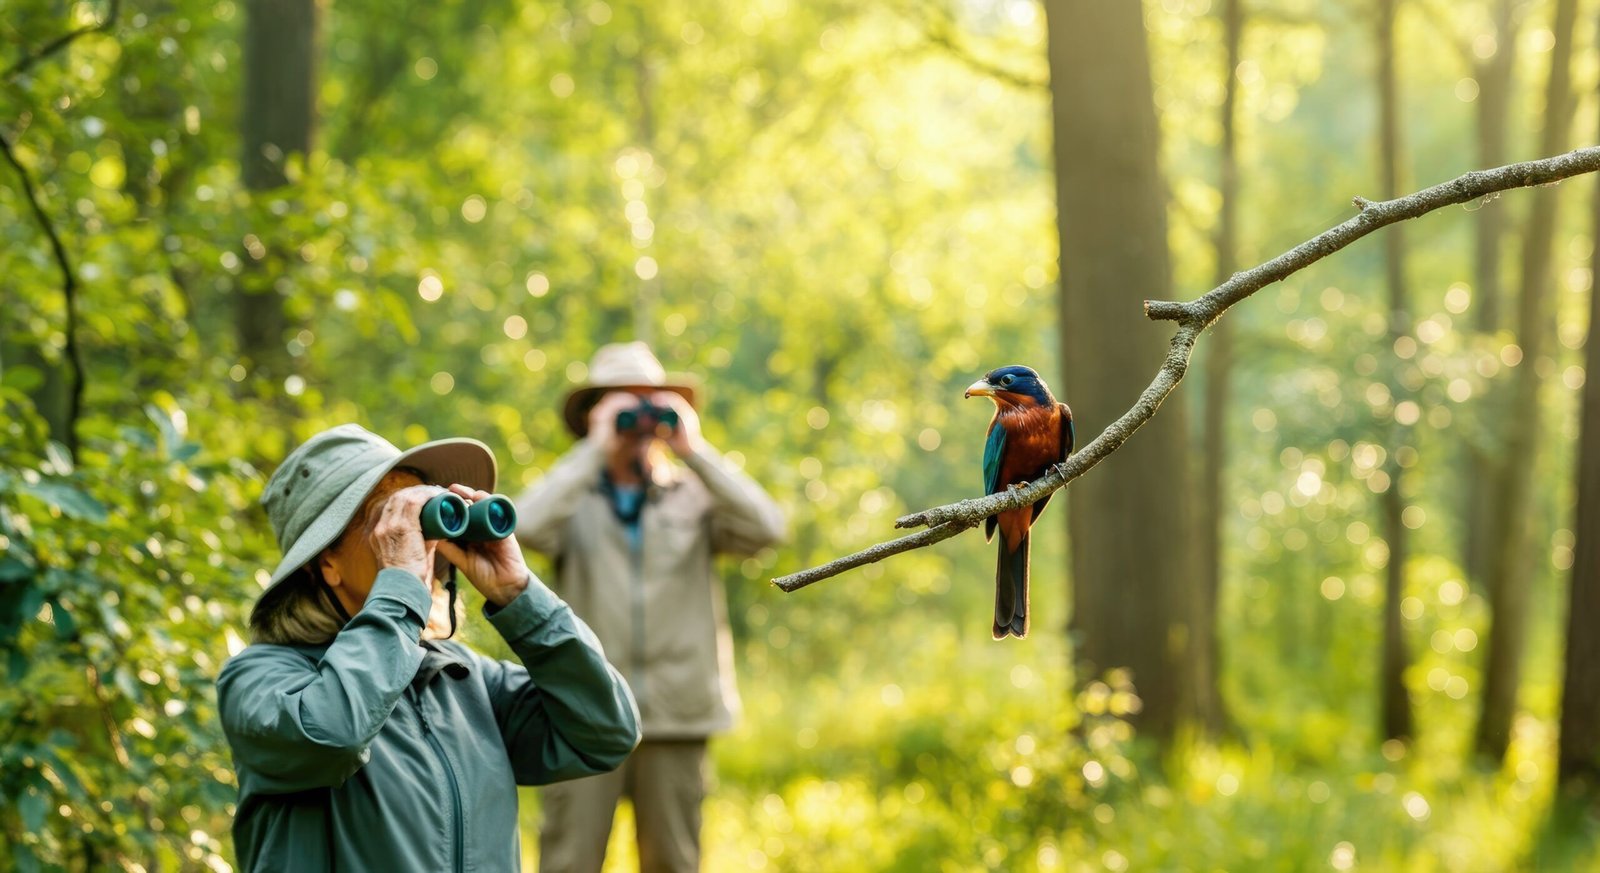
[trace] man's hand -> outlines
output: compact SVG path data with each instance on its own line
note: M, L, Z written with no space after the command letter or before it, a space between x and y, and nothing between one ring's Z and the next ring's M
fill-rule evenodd
M615 428L618 413L639 406L640 398L628 391L617 390L606 393L591 409L588 416L589 430L586 438L609 450L618 438Z
M501 540L469 543L464 547L447 540L437 541L438 552L465 574L470 582L486 599L497 607L505 607L525 590L530 573L514 535ZM450 490L470 502L486 499L492 495L486 491L476 491L459 484L450 486Z
M679 423L664 440L679 458L686 458L698 450L703 444L698 416L693 407L678 393L667 391L658 391L650 399L652 404L658 407L673 409L678 415Z
M396 491L385 500L369 535L369 542L380 569L392 567L409 571L431 587L433 572L435 544L424 540L421 532L420 511L425 502L440 491L436 486L414 485Z

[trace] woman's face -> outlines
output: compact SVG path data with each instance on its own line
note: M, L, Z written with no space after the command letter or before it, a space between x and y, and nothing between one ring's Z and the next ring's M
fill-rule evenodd
M338 540L318 557L318 566L324 579L350 615L354 615L364 603L381 568L371 544L372 530L388 497L400 489L424 483L414 473L404 470L395 470L388 473L374 488ZM434 588L434 579L428 578L423 580L430 588Z

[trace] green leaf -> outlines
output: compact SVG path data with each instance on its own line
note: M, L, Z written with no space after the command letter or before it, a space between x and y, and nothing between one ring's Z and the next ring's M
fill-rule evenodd
M38 389L44 382L43 374L38 368L27 365L12 365L6 367L3 372L3 378L6 386L24 392L32 392Z
M133 702L142 699L142 692L131 671L119 664L113 671L113 683L123 694L128 701Z
M30 661L19 648L14 647L9 650L8 661L8 681L13 684L20 682L27 674L31 665Z
M23 793L19 799L19 809L24 827L27 831L37 833L43 829L47 812L47 803L42 793L36 790Z
M101 523L107 519L107 511L104 505L92 496L67 482L51 480L44 480L34 484L23 482L19 483L19 491L33 496L57 508L66 516Z
M154 404L146 404L144 408L147 416L160 430L163 444L167 447L169 452L181 444L183 440L176 424L164 410Z
M66 447L57 441L49 440L45 446L46 457L53 471L58 475L70 475L74 469L74 463Z
M20 582L32 579L34 575L34 570L30 565L13 555L0 556L0 583L9 583Z
M73 799L82 800L87 798L87 793L84 786L68 762L53 749L48 747L40 750L42 754L65 786L68 794ZM71 736L58 731L53 733L52 739L59 735L66 739L70 744Z
M77 634L77 622L69 610L64 607L58 598L53 597L49 599L52 609L52 614L58 639L65 641L74 639Z
M20 583L0 586L0 643L11 643L22 624L36 615L44 598L43 593L38 585L30 583Z

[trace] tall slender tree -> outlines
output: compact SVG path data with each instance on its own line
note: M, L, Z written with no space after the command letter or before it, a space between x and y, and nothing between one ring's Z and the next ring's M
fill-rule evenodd
M1514 81L1516 26L1513 0L1494 0L1488 57L1477 45L1465 49L1473 58L1474 75L1480 89L1476 105L1476 146L1478 166L1486 168L1503 165L1507 159L1507 134ZM1493 333L1503 326L1502 248L1507 235L1507 210L1498 203L1475 212L1476 245L1474 251L1473 328L1482 333ZM1486 577L1491 537L1487 526L1492 516L1492 476L1472 475L1467 477L1462 546L1463 567L1469 579L1480 585ZM1468 470L1493 469L1504 460L1483 441L1486 435L1491 441L1499 431L1499 423L1490 419L1481 433L1468 438L1463 448L1469 459Z
M1520 349L1520 362L1511 372L1504 464L1497 471L1492 505L1497 511L1488 527L1493 543L1487 566L1490 619L1482 707L1476 731L1476 750L1482 757L1501 760L1508 744L1521 673L1532 569L1529 539L1534 455L1540 433L1540 378L1537 365L1546 348L1557 200L1559 187L1542 187L1535 194L1524 240L1520 295L1516 315L1516 334ZM1554 44L1551 51L1540 152L1553 155L1567 149L1573 105L1570 70L1577 0L1558 0L1553 24Z
M1203 444L1204 448L1199 487L1203 589L1201 593L1199 623L1216 626L1223 575L1225 520L1229 515L1223 492L1227 452L1226 424L1234 357L1232 322L1224 318L1213 325L1211 340L1204 354ZM1236 268L1238 241L1237 211L1239 186L1237 130L1238 76L1245 19L1243 0L1225 0L1218 12L1223 32L1224 66L1224 96L1220 111L1219 176L1219 211L1214 241L1216 255L1215 284L1222 285ZM1226 711L1215 682L1209 699L1200 700L1200 721L1210 729L1219 730L1227 721ZM1212 633L1209 659L1215 670L1220 662L1217 634Z
M1558 782L1565 788L1590 795L1600 790L1600 636L1592 631L1600 622L1600 331L1600 288L1590 287L1589 331L1585 346L1585 380L1580 397L1580 431L1576 481L1575 554L1570 576L1569 601L1559 733ZM1591 212L1594 245L1590 259L1591 268L1600 267L1600 183L1595 184Z
M315 120L317 6L314 0L247 0L243 47L244 74L240 126L242 146L241 175L247 190L265 193L287 186L286 162L290 155L310 153ZM268 228L260 227L247 237L241 259L247 266L240 274L235 296L235 323L240 355L261 379L274 380L285 377L288 363L284 340L288 322L282 290L283 270L274 267L272 262L282 263L281 255L272 249Z
M1381 662L1380 667L1381 730L1386 739L1409 738L1413 732L1411 707L1403 676L1408 662L1400 604L1404 595L1408 532L1403 522L1404 502L1400 450L1408 444L1409 430L1397 411L1405 393L1397 372L1405 364L1397 357L1391 362L1390 393L1396 412L1390 423L1389 449L1386 466L1389 485L1379 496L1384 534L1390 552L1386 568ZM1401 195L1401 139L1399 127L1399 88L1396 72L1396 22L1400 0L1378 0L1376 22L1380 124L1379 158L1385 200ZM1398 225L1385 229L1384 246L1385 273L1389 299L1389 337L1393 351L1409 332L1403 226Z
M1165 340L1144 319L1140 301L1166 294L1170 282L1165 186L1158 166L1159 139L1141 3L1094 0L1049 0L1047 4L1061 268L1060 327L1065 373L1063 397L1073 406L1083 433L1095 433L1144 389L1148 362L1164 355ZM1144 429L1095 476L1076 483L1068 493L1074 591L1072 623L1080 675L1089 676L1110 668L1129 668L1144 705L1140 727L1156 736L1167 735L1192 716L1214 678L1209 659L1212 628L1198 622L1200 583L1194 577L1197 558L1188 485L1186 430L1181 404Z

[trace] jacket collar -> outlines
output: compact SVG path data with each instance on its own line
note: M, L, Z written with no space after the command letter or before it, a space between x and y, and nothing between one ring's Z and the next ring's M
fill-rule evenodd
M646 501L653 501L663 494L676 488L684 481L684 474L679 464L667 462L653 466L645 488ZM603 468L600 475L595 478L590 490L597 492L603 491L603 484L609 477L608 471Z
M452 678L459 679L466 678L471 671L471 662L465 655L461 644L446 641L424 640L419 644L425 649L424 660L413 683L424 686L440 672L444 672Z
M459 643L431 640L421 640L420 645L425 651L423 660L412 683L422 688L439 673L443 672L456 679L466 678L472 670L471 660L465 653L464 647ZM311 658L320 662L329 647L329 643L310 646L295 646L299 651Z

